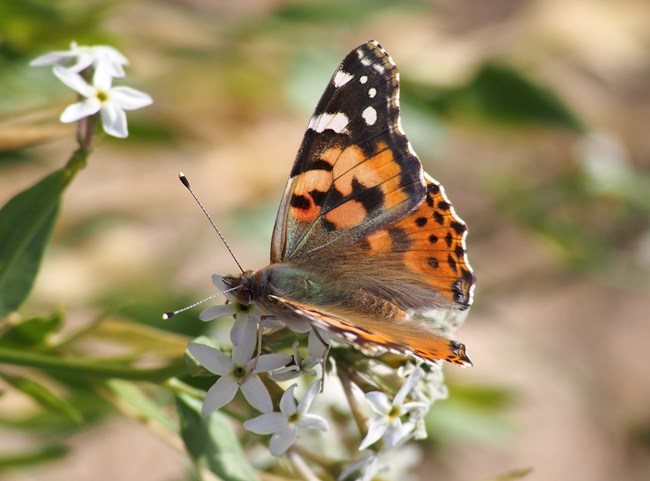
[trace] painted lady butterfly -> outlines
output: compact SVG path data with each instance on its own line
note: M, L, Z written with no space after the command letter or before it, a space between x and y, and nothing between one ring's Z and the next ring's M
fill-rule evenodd
M370 41L349 53L333 75L311 118L280 205L273 233L270 266L223 279L240 303L257 305L264 314L281 319L307 321L368 352L382 348L428 360L443 359L460 365L471 365L463 344L450 340L434 327L431 317L437 313L454 314L469 309L476 280L467 259L465 240L468 228L455 213L440 184L425 173L400 124L399 101L399 76L395 63L377 41Z

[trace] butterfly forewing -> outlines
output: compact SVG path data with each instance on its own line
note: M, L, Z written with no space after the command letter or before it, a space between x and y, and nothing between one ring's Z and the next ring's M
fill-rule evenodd
M394 62L377 42L371 41L352 51L343 61L331 79L312 117L296 159L278 214L274 229L271 253L272 263L308 257L320 250L338 248L356 241L365 235L410 213L420 204L426 193L421 166L399 124L399 77Z

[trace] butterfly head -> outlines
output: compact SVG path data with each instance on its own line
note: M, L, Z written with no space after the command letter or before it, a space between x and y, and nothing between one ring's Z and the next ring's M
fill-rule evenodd
M232 294L239 303L246 305L252 304L255 301L253 293L253 282L256 272L248 270L237 276L224 276L222 280L228 290L232 290Z

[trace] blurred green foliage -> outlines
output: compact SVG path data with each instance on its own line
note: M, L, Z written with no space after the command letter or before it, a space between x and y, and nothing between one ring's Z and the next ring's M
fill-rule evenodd
M37 407L21 417L0 415L0 425L11 430L41 433L43 442L24 451L0 455L0 472L57 460L67 455L69 449L48 440L56 434L78 432L117 412L158 422L170 434L182 437L193 460L226 481L249 481L255 478L226 416L217 413L203 419L193 388L209 385L203 378L190 379L182 357L186 343L206 329L191 312L164 323L158 321L162 306L184 306L196 299L195 293L170 290L166 282L182 264L180 256L128 284L113 286L94 298L91 312L97 313L80 328L65 330L69 313L60 309L34 316L22 313L57 218L60 200L68 179L62 167L63 159L46 159L54 172L41 181L13 196L0 211L0 317L6 316L0 328L0 375L9 389L34 402ZM178 4L165 4L165 12L206 29L198 45L177 45L160 34L147 48L156 61L173 65L162 67L151 61L157 76L146 79L161 92L162 111L130 120L131 138L140 148L188 148L200 137L185 125L186 119L201 116L206 85L215 92L210 108L233 124L254 124L257 112L293 108L311 111L333 68L350 45L332 39L346 36L378 17L402 12L434 18L440 11L425 2L341 1L281 2L256 15L212 14L207 29L203 11ZM576 152L572 157L551 162L543 176L523 168L511 175L482 179L498 210L520 228L542 238L557 249L562 268L584 270L606 276L616 264L638 269L631 247L648 229L650 222L650 174L628 162L620 181L613 189L603 190ZM410 111L415 146L431 158L447 136L443 126L469 125L484 133L504 128L513 137L558 132L579 140L592 127L556 92L528 72L523 65L489 57L479 61L471 75L451 86L426 82L402 70L404 109ZM21 0L0 3L0 108L4 122L12 113L71 95L44 71L27 67L29 60L47 51L67 48L71 39L83 44L106 43L136 51L142 40L138 35L138 22L110 23L129 2ZM450 400L436 404L427 419L434 448L453 442L495 443L517 431L507 414L517 399L508 387L452 385ZM69 226L59 242L74 247L127 219L122 212ZM254 238L263 223L271 225L274 208L265 203L234 212L237 237ZM28 166L44 162L32 149L0 149L0 168L11 167L7 159ZM120 354L97 356L89 346L98 339L121 347ZM165 385L173 375L187 382L180 387ZM175 116L186 103L199 112ZM188 88L177 78L192 78ZM144 2L145 8L156 9L156 4ZM183 101L172 99L181 91ZM219 137L218 127L209 130ZM645 432L639 436L647 445Z

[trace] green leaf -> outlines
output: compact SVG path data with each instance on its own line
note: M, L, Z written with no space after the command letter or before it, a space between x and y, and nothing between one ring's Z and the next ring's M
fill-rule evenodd
M19 453L0 456L0 470L6 469L10 469L23 466L33 466L38 463L56 460L61 458L69 453L69 448L59 445L50 445Z
M152 420L157 422L171 432L177 433L177 427L175 421L155 402L145 394L143 390L133 383L116 379L112 379L107 382L107 386L118 398L121 401L127 405L136 412L141 419Z
M427 106L435 112L457 115L475 115L489 121L499 121L505 124L554 126L582 133L585 128L564 101L549 89L539 85L513 68L495 64L484 64L467 85L445 92L437 91L429 86L405 83L404 91L406 98L413 97L422 105Z
M34 348L43 345L50 334L57 331L61 326L63 319L62 313L57 311L46 317L36 317L22 321L3 332L0 338L0 346L5 347L20 348L18 347L28 348Z
M184 393L177 393L177 408L181 424L181 436L190 455L194 460L203 464L212 472L225 481L255 481L259 479L246 458L239 442L231 426L228 418L219 412L215 412L207 416L201 415L201 402Z
M31 187L13 197L0 211L0 317L18 308L30 292L46 246L49 240L59 208L61 194L67 183L65 170L58 170Z
M9 384L34 400L39 404L46 409L53 410L63 414L70 418L74 423L79 424L83 423L83 418L80 412L71 404L62 398L58 396L42 385L30 379L20 376L10 375L5 373L0 376Z

